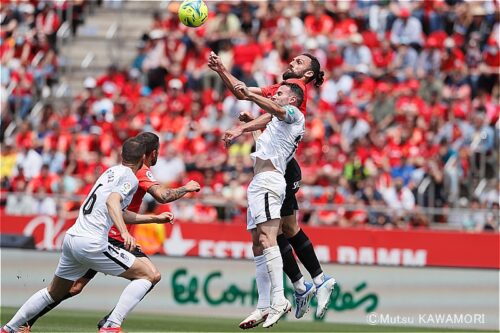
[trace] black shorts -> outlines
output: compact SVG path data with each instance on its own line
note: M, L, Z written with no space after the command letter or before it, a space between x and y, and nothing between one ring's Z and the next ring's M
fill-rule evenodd
M283 202L280 214L282 217L289 216L293 215L295 210L299 210L298 203L296 198L296 194L300 188L301 174L301 170L299 165L295 159L292 159L287 165L285 174L286 188L285 198Z
M113 245L119 248L124 249L125 249L124 244L123 242L117 240L112 238L108 238L108 242ZM140 248L136 247L131 253L136 257L138 258L143 257L149 258L145 253L140 250ZM84 278L89 279L89 280L94 278L97 273L98 272L92 269L89 269L83 277Z

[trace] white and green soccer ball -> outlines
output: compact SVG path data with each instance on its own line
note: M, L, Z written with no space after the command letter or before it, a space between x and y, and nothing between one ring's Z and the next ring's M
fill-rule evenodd
M208 17L208 8L204 1L200 0L185 0L180 6L178 11L178 15L181 22L185 25L189 27L198 27L202 25L206 21Z

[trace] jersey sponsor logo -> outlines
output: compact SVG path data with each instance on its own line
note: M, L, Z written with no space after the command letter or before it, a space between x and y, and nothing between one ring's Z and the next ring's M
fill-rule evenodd
M156 180L153 175L151 171L147 171L146 174L146 175L149 179L150 180L154 182L156 182Z
M132 186L130 182L125 182L124 184L123 182L122 188L121 186L120 192L125 195L128 195L130 192L132 188Z

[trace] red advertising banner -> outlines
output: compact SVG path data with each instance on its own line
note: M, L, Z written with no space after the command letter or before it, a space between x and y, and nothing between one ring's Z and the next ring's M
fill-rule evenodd
M499 233L474 233L421 230L400 231L396 230L363 229L326 227L303 227L313 243L319 260L323 262L372 265L464 267L489 268L500 268L499 257ZM253 258L250 237L245 225L178 223L173 226L168 226L168 234L163 246L163 253L174 256L191 256L240 259L241 258ZM34 237L38 249L56 249L60 248L65 231L72 225L73 221L65 221L46 216L24 217L1 215L0 230L2 234L19 234Z

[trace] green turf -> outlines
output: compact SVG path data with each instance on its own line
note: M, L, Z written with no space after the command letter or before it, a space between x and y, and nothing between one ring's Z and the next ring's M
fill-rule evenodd
M133 333L138 332L244 332L237 327L238 319L175 316L171 315L159 315L132 313L122 327L127 332ZM413 328L411 327L377 326L345 324L336 324L320 322L291 322L283 320L270 329L257 328L250 331L253 332L371 332L441 332L454 330ZM74 311L59 309L51 312L39 320L33 328L32 333L45 332L96 332L96 322L102 316L102 312L80 311ZM17 309L6 307L1 307L1 320L2 324L9 320Z

